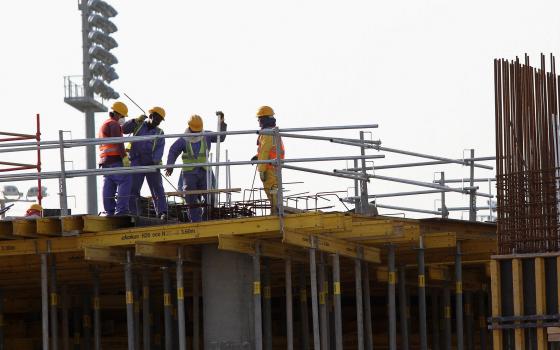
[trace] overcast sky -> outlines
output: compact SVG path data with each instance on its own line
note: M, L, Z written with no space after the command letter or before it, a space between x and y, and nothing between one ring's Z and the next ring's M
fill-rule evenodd
M216 130L215 110L224 110L230 130L257 128L255 112L259 105L268 104L275 109L280 127L292 127L378 123L372 138L381 140L385 146L461 159L464 149L475 148L477 156L494 155L493 58L511 58L528 52L535 63L540 52L558 54L560 49L559 1L433 1L419 0L382 2L364 1L168 1L109 1L120 13L113 20L120 30L114 35L120 46L113 51L120 61L115 67L121 78L111 85L121 93L126 92L145 108L159 104L167 110L167 117L162 127L166 133L177 133L185 129L189 114L198 113L205 119L205 129ZM71 138L84 138L84 115L63 102L65 75L81 75L82 64L81 19L76 1L31 1L0 2L1 22L0 95L3 102L2 131L34 133L34 114L41 113L44 139L56 139L59 129L71 131ZM351 181L286 171L284 180L306 182L288 187L291 193L345 190L354 185ZM313 141L299 142L286 140L287 158L359 154L356 149ZM445 171L448 178L468 176L468 169L459 165L378 172L382 174L430 182L438 171ZM236 137L228 137L225 147L233 160L248 160L255 154L255 136ZM434 210L439 194L380 200L381 203ZM85 180L69 180L69 203L74 212L85 212ZM370 194L417 190L421 188L375 180L370 185ZM251 188L253 167L232 168L233 187ZM43 169L59 170L58 151L50 151L43 154ZM85 168L84 150L69 150L66 157L73 162L74 169ZM47 181L50 196L45 200L46 207L58 207L57 181ZM421 160L383 152L387 157L375 164L389 164ZM310 163L302 166L330 170L347 166L344 162ZM0 159L34 162L35 153L22 154L2 154ZM449 194L449 206L467 206L467 197ZM19 203L11 215L22 214L27 205ZM133 116L141 112L123 99ZM481 170L476 176L493 176L495 172ZM97 127L107 117L103 114L96 114ZM356 137L358 132L336 132L347 137ZM34 183L17 183L22 192ZM488 192L488 184L482 184L481 190Z

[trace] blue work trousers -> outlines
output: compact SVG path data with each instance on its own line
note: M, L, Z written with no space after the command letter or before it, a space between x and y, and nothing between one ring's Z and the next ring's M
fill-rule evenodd
M144 182L144 179L146 179L149 187L156 212L158 216L167 212L167 202L162 182L162 176L159 170L156 172L133 174L131 175L132 183L131 187L130 208L131 213L138 215L137 202L140 197L140 192ZM137 164L133 161L131 165L132 167L136 166L140 166L143 164Z
M103 198L104 210L108 216L129 214L129 206L131 186L131 176L128 174L118 174L114 175L104 175L103 192L102 191ZM107 165L103 164L101 168L115 168L123 166L122 162L115 162Z
M207 173L205 169L201 168L195 168L194 170L185 172L185 171L182 172L183 178L183 191L198 190L207 190ZM200 222L203 218L203 208L196 206L204 199L204 204L208 204L207 195L196 195L190 194L185 196L185 201L189 206L188 215L191 222Z

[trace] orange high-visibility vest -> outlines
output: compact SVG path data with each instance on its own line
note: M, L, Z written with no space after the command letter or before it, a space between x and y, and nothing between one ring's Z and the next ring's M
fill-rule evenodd
M100 150L100 157L102 158L112 156L122 156L122 155L119 149L119 144L101 144L99 148ZM112 119L107 119L102 125L99 131L98 138L103 138L112 137L109 135L105 134L104 130L106 126L111 123L118 123Z
M277 155L276 150L276 141L273 135L259 135L258 142L258 154L262 153L261 152L261 148L263 143L262 140L266 137L271 137L272 139L272 144L270 149L268 153L268 159L271 160L276 159ZM280 151L281 149L280 159L284 159L285 155L285 151L283 143L281 139L280 140ZM267 164L267 169L273 169L276 167L272 164Z

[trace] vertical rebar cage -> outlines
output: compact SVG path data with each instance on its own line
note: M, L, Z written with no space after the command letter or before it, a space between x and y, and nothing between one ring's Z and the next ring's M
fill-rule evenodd
M558 251L558 225L559 173L560 157L558 138L558 77L555 72L555 57L550 55L551 72L546 71L545 56L541 54L541 68L531 68L527 54L523 65L517 57L514 62L499 58L494 61L495 87L496 159L498 206L498 242L499 254L534 253Z

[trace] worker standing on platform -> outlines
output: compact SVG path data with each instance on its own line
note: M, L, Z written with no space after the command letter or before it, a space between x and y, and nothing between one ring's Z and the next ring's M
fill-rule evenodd
M167 161L167 165L174 165L177 158L182 152L182 160L184 165L182 169L183 183L182 191L199 190L207 190L207 179L209 167L205 166L192 166L189 164L202 163L208 163L207 154L210 150L212 142L216 143L218 139L218 135L204 135L203 124L202 118L198 115L192 115L188 122L188 133L198 134L195 136L186 136L178 139L174 142L169 151ZM204 197L206 206L208 203L208 195L190 194L185 196L186 203L190 206L188 210L189 218L191 222L198 222L202 221L202 207L192 207ZM224 114L221 112L217 112L220 119L220 131L227 131L227 125L224 120ZM172 174L173 168L167 168L165 173L168 177ZM220 142L225 141L226 135L220 135Z
M162 182L161 172L159 170L152 172L136 174L131 174L131 196L129 204L130 210L133 214L138 214L137 202L140 197L140 193L145 177L148 182L157 216L163 220L167 220L167 203ZM143 166L158 165L162 164L162 160L165 144L165 138L155 138L157 139L142 141L136 141L132 142L129 154L130 162L131 166ZM159 107L153 107L149 112L149 117L142 115L138 118L127 121L123 126L123 132L135 136L163 135L163 130L158 127L161 122L165 119L165 112L163 108Z
M103 192L103 202L105 211L107 216L120 215L125 215L129 214L129 205L131 184L130 175L126 174L114 174L112 175L104 175ZM109 117L101 126L97 138L123 137L122 126L127 116L128 110L127 106L123 103L117 101L112 105ZM112 144L101 144L99 148L100 154L100 159L99 164L101 168L108 168L123 167L123 159L125 155L124 143L114 143Z
M257 165L261 181L262 181L264 190L271 204L271 214L274 215L277 213L277 191L278 181L276 173L276 166L272 164L264 163ZM268 135L260 134L257 141L258 153L251 160L275 160L277 156L276 147L276 143L274 135ZM272 108L268 106L261 106L256 113L261 130L276 128L276 120L274 117L274 112ZM284 160L284 146L281 140L280 148L281 150L280 158Z

